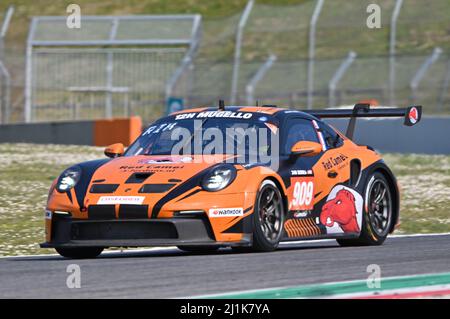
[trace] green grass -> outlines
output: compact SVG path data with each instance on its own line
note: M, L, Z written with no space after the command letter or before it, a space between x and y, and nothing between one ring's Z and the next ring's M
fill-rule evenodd
M401 233L423 233L446 232L450 232L450 156L403 155L395 155L389 154L384 156L387 163L393 170L397 177L401 188L402 195L401 218L401 227L398 232Z
M49 187L52 181L67 167L78 162L102 157L103 149L91 147L19 144L0 144L0 255L39 254L53 252L38 247L38 243L44 241L44 210ZM450 214L448 210L450 206L450 156L400 155L388 154L383 157L396 174L402 189L401 227L396 233L421 233L450 232Z
M0 144L0 255L36 254L40 253L51 252L50 250L42 250L36 245L44 240L44 210L49 187L53 180L67 167L77 162L102 157L102 150L91 147L34 145L20 144Z

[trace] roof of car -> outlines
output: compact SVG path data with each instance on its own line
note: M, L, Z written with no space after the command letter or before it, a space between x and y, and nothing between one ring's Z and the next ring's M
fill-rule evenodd
M283 115L292 113L296 113L302 117L309 119L314 119L316 118L307 113L297 110L285 108L280 107L271 105L267 105L263 106L226 106L224 110L221 110L217 107L204 107L198 108L186 109L176 112L170 114L170 116L187 113L195 113L209 111L222 111L243 112L258 113L270 115Z

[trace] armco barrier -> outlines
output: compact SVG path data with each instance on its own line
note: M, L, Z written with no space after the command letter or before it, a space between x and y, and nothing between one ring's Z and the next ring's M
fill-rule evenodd
M140 117L133 117L129 118L123 118L107 120L78 121L74 122L37 123L25 124L16 124L0 125L0 143L27 143L50 144L87 145L102 146L106 146L110 144L120 142L126 145L130 145L132 141L138 137L142 130L142 122Z
M358 119L354 136L355 142L362 145L368 145L381 152L436 154L450 154L450 117L428 117L424 116L420 123L412 127L407 127L403 125L403 119L391 119L387 118L373 119ZM343 119L337 119L328 121L331 125L345 133L348 121Z

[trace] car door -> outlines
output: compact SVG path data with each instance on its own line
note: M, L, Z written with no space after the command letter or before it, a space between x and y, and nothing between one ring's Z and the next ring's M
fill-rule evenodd
M349 177L351 157L349 153L344 150L344 141L336 131L322 121L312 121L316 129L324 151L313 168L316 179L317 202L327 197L327 196L336 185L344 183L348 181Z
M288 209L290 213L296 213L313 210L314 206L315 189L317 188L313 170L313 166L318 162L320 155L311 157L307 156L290 156L292 147L299 141L307 141L321 143L316 130L311 120L299 117L294 117L288 119L285 123L285 133L282 146L280 145L282 151L286 158L284 166L288 188L287 186Z

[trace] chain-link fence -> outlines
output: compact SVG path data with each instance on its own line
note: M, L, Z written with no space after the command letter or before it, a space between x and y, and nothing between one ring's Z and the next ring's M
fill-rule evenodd
M360 100L377 99L380 104L391 105L424 104L426 114L450 113L449 70L450 49L449 32L450 0L434 0L427 3L420 0L324 0L316 22L314 41L312 108L354 104ZM247 17L245 11L225 19L204 22L205 33L196 62L194 76L185 79L193 82L188 100L194 105L213 104L220 98L233 100L233 75L235 63L239 63L235 98L236 104L247 104L251 101L268 104L275 104L306 109L308 102L308 93L311 41L310 37L312 17L321 0L315 0L292 6L273 6L254 2ZM367 25L367 20L371 12L367 12L368 6L375 3L381 7L380 28L370 29ZM238 41L242 42L238 61L234 59ZM240 23L244 23L241 38L237 37ZM271 56L277 57L267 68L267 62ZM351 50L357 54L347 62ZM433 58L435 50L440 53Z
M303 109L309 106L316 108L353 104L361 100L376 99L383 105L423 104L426 114L450 114L450 0L434 0L427 2L420 0L306 0L296 5L268 5L251 0L244 10L228 17L203 20L196 34L192 33L194 22L185 20L177 24L163 18L145 21L134 17L123 17L119 24L107 17L82 21L82 28L74 33L62 24L65 20L44 22L37 26L33 40L38 42L32 54L30 67L34 76L26 76L22 55L11 49L6 55L6 64L12 76L11 119L18 121L29 119L42 121L92 118L136 114L143 116L145 121L161 116L166 110L166 103L171 98L182 100L185 107L216 104L220 98L240 104L273 104ZM380 28L371 29L367 26L368 8L372 4L380 5ZM143 43L157 39L168 39L164 48ZM68 41L87 41L88 46L68 46ZM133 46L119 47L129 39ZM176 44L172 41L180 39L192 41ZM52 42L59 42L60 47L48 46ZM111 39L117 40L116 45L111 46ZM27 82L28 94L23 88Z
M32 21L28 38L25 99L25 122L55 120L108 118L122 116L139 115L146 119L151 119L159 116L164 112L167 84L171 81L175 83L179 80L173 76L185 68L185 60L193 60L201 34L201 17L197 15L178 15L174 16L103 16L83 16L81 20L81 28L77 30L67 28L65 17L35 17Z
M155 113L162 114L165 101L164 93L166 82L177 68L185 53L184 48L160 49L39 49L35 50L33 55L32 112L31 117L33 121L58 120L72 120L139 115L145 118L153 118ZM110 104L110 110L105 106Z

